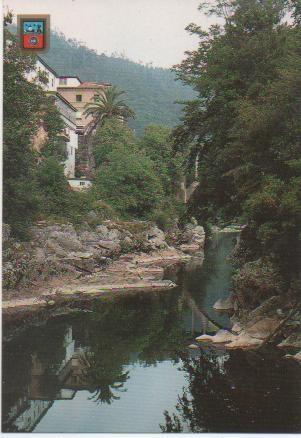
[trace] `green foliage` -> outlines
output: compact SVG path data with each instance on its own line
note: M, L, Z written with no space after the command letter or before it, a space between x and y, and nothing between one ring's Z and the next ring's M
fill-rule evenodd
M172 225L179 215L182 204L176 201L175 195L182 164L182 153L173 154L169 128L161 126L150 126L145 129L144 136L137 140L132 130L115 117L104 121L98 128L95 135L91 140L96 167L95 196L106 201L118 212L124 217L148 218L155 221L165 229Z
M115 118L104 120L103 124L99 125L95 134L91 139L94 158L95 160L95 164L97 168L102 164L108 161L108 155L116 148L123 146L132 150L137 149L136 144L136 140L133 131L124 124L119 120Z
M56 215L65 214L67 210L68 198L70 189L67 181L63 173L63 165L59 164L53 156L49 158L45 158L38 167L36 173L39 190L40 195L44 213Z
M109 202L113 207L117 211L125 218L132 217L141 218L146 217L149 212L156 208L162 199L163 193L162 186L154 169L153 164L149 158L137 153L134 153L124 146L120 146L111 151L107 156L107 163L101 165L98 170L95 183L95 190L99 193L99 197Z
M134 113L125 102L125 101L120 98L126 93L120 90L115 86L111 86L104 90L96 96L94 96L94 101L87 104L85 110L83 114L88 116L92 116L91 124L93 128L103 123L106 119L110 119L115 118L122 121L130 118L134 118Z
M200 157L199 176L200 185L191 200L189 214L198 217L201 222L219 223L239 219L247 223L248 232L242 234L242 246L245 237L250 250L244 261L254 261L263 256L273 259L281 273L289 279L298 274L300 267L300 162L301 148L300 139L301 119L300 108L301 90L300 85L301 57L300 53L301 31L298 22L289 24L283 22L283 18L293 4L276 0L264 2L239 0L235 2L217 2L210 12L224 17L224 26L213 26L205 33L197 25L189 25L187 30L199 38L199 48L188 56L176 69L178 77L198 91L198 98L186 105L183 123L174 132L175 150L187 149L193 158L198 151Z
M180 153L175 153L173 150L171 136L171 130L165 126L150 125L145 128L144 133L139 142L141 150L154 162L155 168L162 181L165 192L167 195L175 192L179 180L182 173L183 159L183 155Z
M55 157L59 161L65 161L66 157L66 144L62 138L59 134L64 128L64 123L54 103L53 97L44 95L42 100L41 109L41 115L45 129L47 133L47 140L41 152L43 157Z
M11 225L12 232L20 237L24 237L27 227L38 212L36 185L34 178L34 169L37 157L31 146L31 141L36 129L40 117L41 103L43 99L43 93L37 85L28 82L25 77L26 72L34 68L34 59L30 56L22 54L19 49L15 38L5 27L4 32L4 55L3 80L4 90L3 103L4 109L3 134L3 220Z

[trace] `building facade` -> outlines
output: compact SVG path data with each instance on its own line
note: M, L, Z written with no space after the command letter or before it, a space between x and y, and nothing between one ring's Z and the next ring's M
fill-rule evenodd
M91 115L85 115L84 113L86 105L94 101L97 96L103 92L111 84L105 83L83 82L73 85L75 82L71 80L71 77L66 77L66 85L59 85L57 90L60 94L74 106L77 110L77 123L79 127L79 134L84 135L88 132L89 127L92 120L93 119Z
M48 95L53 96L54 101L64 123L65 127L62 137L66 143L66 152L67 158L65 162L65 175L68 179L70 186L75 190L82 190L91 187L91 180L82 181L75 178L76 151L78 150L79 138L84 145L86 136L91 132L93 116L84 114L87 104L95 101L100 94L111 84L107 83L83 82L76 76L60 76L41 58L37 56L36 68L27 74L28 81L37 81ZM37 134L33 140L33 146L37 151L41 151L43 146L43 141L47 140L47 133L44 129L43 121L41 119Z
M66 143L66 153L67 157L64 166L64 173L67 178L75 178L75 156L78 149L78 136L77 132L76 109L72 105L57 92L48 92L54 99L55 104L60 113L62 119L64 123L65 127L63 134L62 134Z
M38 81L42 88L43 88L47 95L52 96L55 104L60 114L65 126L62 136L66 144L66 160L64 163L64 173L67 178L74 178L75 174L75 157L78 146L78 136L77 113L77 109L57 91L59 85L66 82L66 78L58 76L56 72L39 57L38 56L36 63L35 70L31 71L27 74L27 79L30 81ZM33 147L39 152L42 148L42 144L47 138L47 132L44 132L43 121L41 121L36 135L33 140ZM80 78L70 77L68 82L70 85L81 84Z
M31 82L36 81L41 77L45 80L39 82L39 83L45 91L56 91L59 84L59 79L55 71L49 66L40 58L38 56L35 67L35 70L30 71L27 75L27 80Z

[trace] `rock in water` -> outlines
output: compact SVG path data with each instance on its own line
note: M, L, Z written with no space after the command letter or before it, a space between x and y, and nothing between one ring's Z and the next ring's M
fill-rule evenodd
M199 349L199 347L195 344L190 344L188 347L188 348L193 349Z
M233 341L227 344L226 344L225 348L228 349L248 349L255 348L259 346L263 343L263 340L251 337L246 331L242 331L238 336L235 336Z
M201 342L210 342L219 344L222 343L227 343L232 341L237 337L230 332L226 330L225 330L220 329L214 336L206 335L202 335L196 338L196 341Z
M278 343L277 347L282 348L301 348L301 333L293 333L293 334L288 337L288 338L284 340L279 344Z
M239 323L235 323L232 328L231 330L236 333L240 333L242 331L242 327Z
M228 297L223 299L221 298L217 300L213 306L213 309L220 311L224 311L233 310L233 304L231 296Z

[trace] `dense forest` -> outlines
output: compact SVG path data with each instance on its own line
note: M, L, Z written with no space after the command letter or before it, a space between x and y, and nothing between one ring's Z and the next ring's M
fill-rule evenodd
M50 50L41 57L60 75L77 75L84 81L101 81L108 82L126 91L128 103L136 113L136 118L128 123L134 129L138 135L142 133L144 127L150 124L159 124L172 127L178 123L181 112L181 105L175 105L174 102L191 99L194 94L191 88L175 80L175 74L167 69L141 65L127 59L116 56L99 55L93 50L74 40L67 39L63 34L52 32Z
M245 307L255 307L269 296L281 294L292 297L296 293L300 294L301 216L301 145L300 141L301 115L300 111L301 87L301 27L300 2L277 0L236 0L211 2L210 13L222 18L224 24L211 26L208 33L195 24L190 24L186 30L199 37L199 50L190 53L176 69L178 77L193 88L198 94L198 98L186 104L184 121L174 131L175 150L190 150L191 162L196 155L199 160L199 186L189 206L188 216L193 215L203 224L222 224L236 220L245 225L241 238L237 261L240 268L234 278L234 286L240 303Z

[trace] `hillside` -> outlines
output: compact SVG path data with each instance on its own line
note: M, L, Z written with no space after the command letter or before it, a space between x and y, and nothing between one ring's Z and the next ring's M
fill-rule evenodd
M171 127L178 123L181 112L181 106L173 102L190 99L194 95L191 89L174 80L175 75L167 69L144 66L124 58L111 56L101 55L74 40L67 40L63 34L51 33L51 49L42 58L60 75L76 75L86 81L105 81L116 85L127 92L128 103L134 110L137 118L129 124L135 129L137 134L141 134L145 126L152 123L166 125Z

